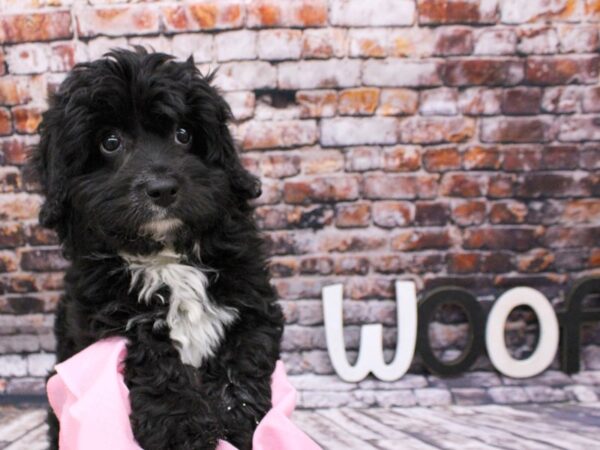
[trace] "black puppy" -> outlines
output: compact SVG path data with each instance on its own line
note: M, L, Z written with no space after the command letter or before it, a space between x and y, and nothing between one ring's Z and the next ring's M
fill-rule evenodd
M259 181L241 166L227 124L231 109L211 85L212 75L202 76L192 61L176 62L169 55L136 50L116 50L93 62L77 65L52 97L40 129L41 141L33 156L46 199L40 213L40 223L56 231L71 265L65 276L66 292L58 307L55 327L58 361L62 361L100 339L116 335L128 338L128 354L125 364L125 381L130 390L131 420L135 438L145 450L214 449L219 439L226 439L241 449L250 449L254 429L271 405L270 378L278 358L283 318L269 279L263 247L248 201L260 195ZM57 448L58 422L49 414L51 447Z

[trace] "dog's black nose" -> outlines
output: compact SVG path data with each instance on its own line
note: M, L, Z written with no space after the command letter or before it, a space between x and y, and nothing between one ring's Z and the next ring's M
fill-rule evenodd
M164 207L168 206L173 203L176 199L179 188L177 180L171 177L163 177L165 178L160 178L147 182L146 187L146 192L155 204Z

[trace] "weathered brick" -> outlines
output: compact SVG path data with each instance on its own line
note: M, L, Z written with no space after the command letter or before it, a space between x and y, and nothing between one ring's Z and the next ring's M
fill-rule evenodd
M238 30L234 31L223 32L216 35L214 39L214 44L216 52L216 56L219 61L241 60L254 59L257 57L257 36L256 32L245 30Z
M294 62L283 62L278 67L278 86L283 89L306 89L336 87L347 87L358 86L360 83L360 61L352 60L327 60L325 61L315 60L310 61Z
M502 107L502 113L509 115L513 115L536 114L540 112L540 107L542 92L540 88L518 87L503 90Z
M338 102L338 111L340 115L372 115L377 107L379 102L379 89L373 88L356 88L354 89L347 89L340 92Z
M541 272L546 271L551 267L555 260L555 256L547 250L543 249L533 249L527 253L517 256L517 267L520 272Z
M581 13L577 3L571 0L559 0L551 2L543 0L531 0L524 4L519 0L503 0L500 4L500 11L502 23L515 24L552 19L568 19Z
M386 49L388 56L402 57L423 58L434 55L436 39L434 30L429 28L413 28L391 29L387 35L388 39Z
M447 28L439 28L436 33L435 51L435 55L446 56L464 55L472 53L474 47L473 34L471 29L464 27L451 27Z
M306 59L310 58L327 59L333 57L339 58L345 56L347 44L347 34L345 30L341 29L336 29L328 28L326 29L308 29L303 31L302 40L302 49L301 56Z
M589 87L584 90L582 97L582 108L584 112L592 113L596 112L600 112L600 87L596 86L592 87Z
M399 146L395 147L384 149L383 156L383 164L382 166L385 171L398 172L411 171L415 171L419 169L421 165L421 153L414 147Z
M436 86L441 84L440 71L440 63L432 61L409 61L393 58L388 58L384 60L366 60L363 64L363 70L362 81L366 84L376 86L394 87L417 86Z
M332 90L317 90L315 91L300 91L296 92L296 101L300 106L300 115L302 118L321 117L330 117L336 114L337 108L337 92Z
M446 61L442 69L441 74L444 83L451 86L482 85L513 85L522 81L524 76L524 70L522 61L511 59L506 59L502 60L481 58L483 59L455 59Z
M260 170L263 176L273 178L284 178L296 175L300 172L300 157L296 155L270 153L263 156L260 160Z
M323 119L321 122L321 144L325 146L375 144L394 144L397 139L397 124L396 119L386 117L358 118L348 118Z
M542 108L545 112L556 113L572 113L577 111L582 95L581 88L577 86L559 86L555 87L545 88L542 100Z
M161 7L162 18L166 32L196 31L200 30L225 29L238 28L243 25L245 18L244 2L233 0L220 1L199 1L178 5L166 5ZM152 14L148 17L146 27L154 27L154 15Z
M491 224L510 224L523 223L527 216L528 210L526 204L516 201L506 201L502 202L497 202L492 205L489 215Z
M332 0L330 5L331 11L331 15L330 20L332 24L342 26L380 26L403 25L409 25L414 22L415 14L415 5L413 1L407 0L373 0L366 2L359 0Z
M542 172L524 173L517 189L517 194L522 197L530 198L545 197L556 197L585 196L591 194L590 187L586 179L576 178L570 175L560 173Z
M0 196L0 219L7 220L18 220L33 219L37 218L37 214L42 201L41 197L37 195L27 194L5 194Z
M459 274L479 272L480 268L480 254L471 252L472 253L452 253L448 254L447 258L448 270L451 273L461 273Z
M437 88L435 89L425 90L421 92L419 112L423 115L456 115L458 108L457 102L458 94L456 90L449 88Z
M517 39L516 34L513 29L495 28L484 28L476 32L473 53L477 55L509 55L514 53L516 49Z
M463 154L463 166L469 170L475 169L476 170L497 170L501 164L501 156L499 151L494 147L473 146L475 147L469 147Z
M538 245L544 233L543 228L529 227L521 227L519 228L507 227L501 228L485 228L469 229L465 231L463 244L464 248L473 249L507 250L524 251L528 250Z
M444 171L461 168L461 157L457 147L442 147L440 148L435 148L426 150L423 155L423 164L427 171Z
M391 202L377 202L372 204L373 222L380 227L391 228L406 226L411 223L414 216L415 208L413 204L409 202Z
M350 30L348 35L349 47L349 55L353 57L385 57L390 53L389 48L389 30L381 28L367 28L363 29L354 29Z
M461 112L467 115L492 115L499 114L501 110L501 104L502 90L477 87L466 89L459 94L459 98L458 105Z
M538 116L534 118L512 118L508 117L502 118L490 118L482 119L481 124L480 134L482 142L547 142L553 140L556 136L557 132L557 128L554 123L553 117L543 116Z
M274 30L263 30L258 32L258 55L260 59L267 60L281 60L296 59L300 58L302 50L302 32L298 30L280 29Z
M418 104L418 93L414 91L406 89L382 89L380 95L380 102L377 111L377 115L391 116L396 115L413 114L416 112Z
M255 95L250 92L229 92L224 94L224 98L231 108L233 116L235 120L241 120L249 118L253 116L255 107Z
M317 138L317 133L316 122L309 120L301 121L273 121L267 122L251 121L246 123L241 127L240 132L243 148L247 150L254 149L261 149L281 147L289 147L313 144Z
M31 106L16 106L12 108L15 130L20 133L31 134L36 133L38 126L41 121L41 110L39 107Z
M424 24L474 23L494 23L497 19L497 8L495 0L490 2L486 1L483 2L474 0L418 0L419 23Z
M566 145L547 146L542 153L542 166L544 169L555 170L559 170L576 169L578 165L579 153L576 146Z
M0 43L4 44L24 42L45 41L60 39L67 39L72 37L71 16L70 11L50 11L46 12L38 12L23 14L5 14L0 17Z
M344 167L344 155L339 151L331 149L327 150L316 150L300 149L302 155L300 163L302 173L309 175L314 174L319 174L339 172L343 171Z
M238 62L221 64L219 70L218 74L215 79L217 86L226 91L243 90L250 90L268 88L273 88L277 85L276 70L270 63L259 61L247 62Z
M475 123L472 119L460 117L455 118L433 117L412 117L401 121L400 125L401 141L404 142L418 144L431 144L445 142L460 142L470 139L475 133Z
M600 117L596 116L581 116L579 117L565 117L560 126L559 136L559 140L566 141L600 140Z
M37 272L52 271L60 271L65 269L68 263L63 258L60 249L46 249L44 250L25 250L21 252L21 266L24 270L28 270Z
M452 217L455 223L461 226L476 225L480 224L485 220L486 214L486 206L485 202L478 200L461 200L452 204Z
M411 251L429 249L446 249L452 246L456 238L450 230L445 228L438 229L418 229L404 230L396 233L392 236L391 243L392 249L398 251Z
M3 136L12 134L12 116L9 109L0 107L0 136Z
M369 203L361 202L356 203L340 204L335 207L335 223L337 227L342 228L363 227L369 225L371 214L371 207Z
M536 26L530 27L519 28L517 32L518 40L517 50L522 53L527 54L552 54L557 52L558 46L558 36L554 28L545 26Z
M388 174L385 178L378 175L369 175L364 177L364 197L372 199L408 199L420 196L424 198L429 198L428 191L431 187L427 185L438 178L434 176L425 176L402 174Z
M284 200L288 203L304 203L312 201L323 202L328 202L344 200L353 200L357 198L359 194L359 185L357 177L343 176L335 177L313 177L304 181L286 181L284 184Z
M420 201L415 204L416 207L414 220L415 224L421 226L435 226L444 225L448 223L450 216L450 211L449 204L445 202L435 201Z
M569 84L573 83L590 84L597 82L600 66L600 56L576 56L536 57L531 57L527 59L525 70L525 81L532 84L542 85Z
M146 34L159 33L160 25L159 13L157 9L146 5L127 5L125 6L114 6L94 8L90 7L77 9L76 13L77 29L80 36L90 37L99 35L118 36L134 34Z
M356 147L354 148L350 148L345 154L345 170L348 172L361 172L378 169L382 168L383 160L380 148L376 147Z
M567 223L595 223L600 220L600 201L597 199L579 199L568 201L562 214L561 218Z
M276 0L259 0L248 3L248 11L247 26L252 27L317 27L327 25L328 13L327 2L324 0L304 0L293 2L289 4L280 2Z
M482 174L472 173L446 173L442 178L442 180L440 188L443 195L458 197L475 197L485 195L487 189L488 177Z
M560 43L560 49L561 53L588 53L597 51L600 43L599 39L598 28L594 26L583 26L579 24L577 25L565 25L558 28L559 39Z

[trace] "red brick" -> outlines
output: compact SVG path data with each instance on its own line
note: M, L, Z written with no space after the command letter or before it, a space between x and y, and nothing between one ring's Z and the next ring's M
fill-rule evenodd
M345 256L335 259L334 273L337 275L366 275L369 270L369 259L365 257L351 256Z
M37 142L37 138L29 136L13 136L9 138L0 139L0 160L4 161L5 164L16 165L23 165L27 163L29 155L29 147Z
M441 172L461 168L461 155L456 147L444 147L442 148L436 148L425 150L423 157L423 164L427 171L439 171Z
M491 7L487 3L474 0L418 0L419 24L439 24L462 23L472 24L477 23L493 23L497 18L496 6L493 2L489 3Z
M183 5L166 5L161 8L163 20L167 32L191 31L219 29L226 29L239 28L243 25L245 18L244 2L234 1L219 2L215 1L203 1L201 2L194 2ZM154 22L153 17L149 17L148 26L154 27Z
M469 229L465 232L463 244L464 248L473 249L508 250L525 251L538 245L542 236L544 235L544 229L541 227L537 228L531 227L513 228L515 227L505 227L501 228L485 228Z
M433 56L435 49L435 33L433 29L422 27L420 28L399 28L390 30L387 36L388 40L386 47L388 56L419 58L423 58Z
M332 90L316 90L314 91L297 91L296 96L296 101L300 106L300 115L302 118L323 117L330 117L335 115L337 110L337 92Z
M535 26L533 27L524 27L517 30L518 42L517 49L520 53L527 54L550 54L557 53L558 45L558 36L554 28L545 26Z
M566 86L548 87L544 89L541 105L544 112L557 113L570 113L577 112L582 95L582 91L580 86L572 86Z
M40 124L42 118L41 115L42 112L40 108L27 106L17 106L12 109L14 120L14 125L17 132L21 133L32 134L37 132L38 125Z
M343 233L329 233L320 235L317 244L319 249L324 252L353 252L373 250L379 250L388 244L388 237L373 230L367 230L353 231L349 230Z
M556 136L558 130L554 122L554 117L544 116L539 116L531 118L504 117L502 118L486 118L481 121L481 131L480 133L482 142L514 142L518 143L523 142L547 142L553 140Z
M0 167L0 192L5 193L16 192L20 191L21 187L21 179L20 172L17 168L9 167Z
M381 58L387 56L389 53L389 32L387 29L373 28L366 28L362 29L351 29L348 36L349 44L349 54L351 57L374 58Z
M5 222L0 225L0 248L12 248L20 246L25 243L25 231L22 224L17 222ZM4 220L9 216L0 209L0 217ZM0 204L0 208L5 208L6 206Z
M390 174L383 177L380 175L369 175L364 177L364 197L371 199L408 199L417 197L423 188L422 184L427 178L414 175L402 174Z
M475 197L485 195L488 179L486 176L480 174L464 173L446 173L442 178L441 186L440 187L442 195L457 197Z
M25 250L21 252L21 267L25 270L38 272L51 271L60 271L65 269L68 265L67 261L65 261L59 249L53 249L35 250Z
M26 234L27 232L27 242L32 245L58 245L59 243L58 238L55 232L43 227L36 223L27 227Z
M430 229L424 230L418 229L404 230L394 234L391 241L391 248L397 251L411 251L429 249L445 249L450 248L453 244L455 239L448 229L443 228L441 229Z
M542 150L536 146L534 147L509 147L504 151L503 169L507 171L521 171L538 170L542 169Z
M537 88L521 87L517 87L504 90L502 101L502 111L504 114L511 115L536 114L540 112L541 97L542 95L541 89Z
M306 207L298 207L288 208L286 212L286 222L288 228L304 228L319 229L331 224L333 221L334 213L330 207L326 205L311 205Z
M14 105L26 103L31 100L31 95L29 90L30 86L26 77L16 77L9 76L0 78L0 105Z
M542 153L542 165L544 169L555 170L577 169L579 158L579 153L577 147L568 145L561 146L558 145L546 147Z
M461 92L459 95L458 105L461 112L466 115L491 115L500 114L501 110L501 89L493 89L478 87L469 88Z
M317 150L301 149L301 170L305 175L331 173L344 171L344 159L343 155L340 151L331 149L327 150Z
M596 83L599 75L600 63L600 57L596 56L560 56L556 57L532 57L527 59L525 80L531 84L546 85L565 84L578 83L589 84Z
M90 37L100 35L116 36L146 34L158 33L160 29L160 21L158 9L144 5L127 5L125 6L114 6L95 8L84 8L76 10L76 16L78 32L80 36Z
M572 20L580 13L579 2L572 0L560 0L551 2L541 1L532 2L526 9L521 0L503 0L500 4L502 22L512 24L540 21L549 21L553 19L562 20Z
M550 252L544 249L536 249L531 251L527 254L517 256L517 267L520 272L542 272L547 270L551 267L555 260L555 256Z
M508 272L513 269L512 256L509 252L497 251L489 253L485 254L485 253L481 255L481 272L488 273L497 273Z
M446 142L461 142L470 139L475 133L475 122L469 118L459 117L453 118L431 117L411 117L401 121L400 127L401 139L402 142L419 144L430 144Z
M280 2L273 0L259 0L248 3L248 11L247 26L252 27L273 27L277 26L290 27L315 27L327 25L328 13L327 2L324 0L303 0L284 5Z
M595 86L586 88L582 97L582 108L584 112L592 113L596 112L600 112L600 86Z
M66 39L72 37L71 21L71 15L69 11L53 11L51 12L4 15L0 17L0 44L41 41L46 41L58 39Z
M335 225L340 228L355 227L363 227L369 225L371 217L371 208L370 204L362 202L355 203L343 204L336 205L335 212Z
M472 273L480 271L480 254L476 253L452 253L448 255L447 265L448 265L448 273Z
M300 157L296 155L282 154L267 154L262 157L260 161L261 172L264 176L274 178L284 178L296 175L300 172Z
M18 269L18 262L15 254L11 251L7 252L0 252L0 273L13 272Z
M411 223L414 216L415 206L408 202L377 202L372 205L373 213L373 220L376 225L386 228L392 228L406 226Z
M428 202L418 201L415 206L416 207L414 221L416 225L425 226L445 225L448 223L450 216L450 209L447 203L439 201L426 201Z
M590 248L596 246L600 239L600 227L593 225L591 226L581 227L549 227L544 238L543 243L546 247L553 248L564 248L579 247Z
M333 267L334 263L331 257L325 256L312 256L308 257L305 257L300 260L300 273L305 274L313 274L328 275L333 272Z
M516 224L525 222L528 211L526 204L516 201L509 201L494 203L490 210L490 222L494 224Z
M592 249L592 250L589 257L589 263L590 267L600 267L600 248L595 248L597 249Z
M75 56L76 48L74 43L70 42L65 43L61 42L51 45L51 50L49 63L51 72L66 72L72 69L75 64Z
M503 174L495 174L489 177L488 190L488 194L490 197L501 198L511 197L514 193L516 181L516 177L511 174Z
M17 220L36 219L42 200L38 195L24 194L15 194L8 196L0 196L0 219L5 220Z
M501 164L501 156L499 151L494 147L489 147L475 146L467 149L463 154L463 164L466 169L471 170L497 170Z
M442 78L445 84L452 86L481 85L513 85L519 83L523 78L523 64L520 60L510 59L501 60L493 59L455 59L457 60L447 60L442 70Z
M380 104L376 114L385 116L392 115L414 114L417 110L418 102L418 93L414 91L406 89L382 89L380 97Z
M345 176L336 176L334 177L313 177L304 181L286 181L284 184L284 200L288 203L305 203L313 201L320 202L326 202L348 200L355 200L359 195L359 185L357 177Z
M383 152L383 169L386 171L396 172L415 171L421 167L421 155L418 149L413 147L397 146L398 147L386 148Z
M350 298L355 300L372 299L389 299L393 298L394 292L394 285L393 281L387 278L369 277L370 278L361 277L357 278L351 278L347 284Z
M530 198L547 197L555 197L584 196L591 195L590 187L586 184L585 179L577 179L570 175L559 173L526 173L522 175L522 179L518 187L517 194L522 197Z
M474 45L472 30L468 28L456 27L450 28L439 28L436 33L435 54L438 55L443 56L464 55L472 53Z
M300 121L293 120L289 121L278 121L264 122L254 121L246 122L242 127L240 131L242 138L242 145L245 150L274 148L281 147L290 147L304 145L309 145L315 143L317 136L316 122L310 120Z
M486 216L486 202L479 200L462 200L457 203L454 203L452 207L452 217L455 223L461 226L482 224Z
M578 117L565 117L560 126L559 137L559 141L572 142L590 140L600 140L600 117L596 116L580 116Z
M338 105L338 111L340 115L372 115L377 107L379 102L379 89L373 88L357 88L340 91Z
M0 136L6 135L10 135L12 132L12 117L10 111L6 108L0 107Z
M568 201L561 216L561 220L567 223L600 223L600 199L579 199L577 200L572 200Z

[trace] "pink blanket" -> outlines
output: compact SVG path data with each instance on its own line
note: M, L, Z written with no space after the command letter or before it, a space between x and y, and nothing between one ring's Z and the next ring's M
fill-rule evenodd
M128 399L128 389L125 384L122 373L122 362L126 354L126 340L121 338L111 338L97 342L64 362L56 365L57 374L50 378L47 387L49 402L60 422L59 446L61 450L142 450L134 439L129 420L130 407ZM258 425L253 438L253 450L320 450L319 446L291 422L290 417L295 405L296 391L287 379L283 363L279 361L272 377L272 399L273 407ZM235 450L234 446L225 441L221 441L217 450Z

